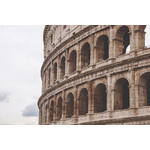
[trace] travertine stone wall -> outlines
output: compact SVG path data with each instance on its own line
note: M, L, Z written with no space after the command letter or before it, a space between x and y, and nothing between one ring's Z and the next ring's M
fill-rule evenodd
M44 31L44 61L41 69L42 89L42 94L38 101L39 113L39 124L51 124L55 125L68 124L150 124L150 53L150 48L145 48L145 30L146 26L142 25L46 25Z

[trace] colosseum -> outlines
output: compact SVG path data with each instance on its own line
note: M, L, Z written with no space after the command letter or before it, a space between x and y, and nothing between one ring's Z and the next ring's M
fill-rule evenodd
M150 47L145 46L145 33L146 25L46 25L44 31L43 39L44 43L44 61L41 69L42 87L42 94L38 100L39 114L39 125L95 125L140 124L150 124Z

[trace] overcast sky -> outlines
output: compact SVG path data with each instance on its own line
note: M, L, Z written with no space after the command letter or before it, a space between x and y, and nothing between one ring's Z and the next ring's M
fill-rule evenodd
M41 85L40 70L43 60L43 32L44 26L14 26L8 25L10 26L0 26L0 84L0 124L38 124L38 114L37 101L41 93Z
M25 125L29 124L38 124L38 114L37 101L41 94L41 85L40 71L43 61L43 32L44 26L13 26L0 26L0 124L21 124ZM150 45L150 26L148 26L146 30L146 45Z

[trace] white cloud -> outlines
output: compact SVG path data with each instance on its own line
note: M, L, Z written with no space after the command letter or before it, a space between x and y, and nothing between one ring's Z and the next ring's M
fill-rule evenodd
M22 114L24 117L38 117L38 111L37 104L35 101L34 103L27 105L24 110Z
M10 93L4 92L0 92L0 102L8 102L9 100L9 96L8 98L9 94Z

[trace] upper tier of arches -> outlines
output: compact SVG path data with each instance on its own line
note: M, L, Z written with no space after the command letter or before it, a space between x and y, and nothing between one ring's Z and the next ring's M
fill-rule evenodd
M126 25L118 26L120 25L116 26L112 26L105 29L94 34L94 36L92 35L83 40L79 43L71 47L66 49L66 50L59 54L56 53L56 57L50 60L49 64L42 75L43 83L43 90L44 92L45 88L53 85L58 82L67 78L71 75L75 73L97 64L97 63L106 62L112 59L132 53L138 49L141 49L145 47L145 30L146 26L132 26Z

